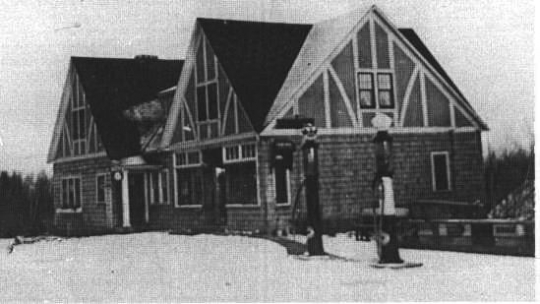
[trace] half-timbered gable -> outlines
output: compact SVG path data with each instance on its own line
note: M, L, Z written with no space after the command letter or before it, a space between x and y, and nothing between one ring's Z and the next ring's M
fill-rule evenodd
M485 130L486 126L479 118L457 87L412 29L396 29L376 7L372 7L368 12L362 15L358 12L314 25L300 54L274 104L266 120L269 130L274 127L276 118L298 115L314 118L316 126L323 129L334 128L372 128L371 119L378 113L382 113L392 118L392 128L437 127L455 128L468 127ZM321 44L334 42L333 47L318 48Z
M104 150L99 133L86 96L85 89L81 81L78 73L76 67L71 66L68 71L60 108L48 157L49 162L59 159L67 159L90 155L95 155Z

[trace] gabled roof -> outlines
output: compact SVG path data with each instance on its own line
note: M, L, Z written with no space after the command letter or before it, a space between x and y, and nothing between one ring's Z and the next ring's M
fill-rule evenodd
M180 60L161 60L147 57L131 59L72 57L72 63L78 75L82 85L99 133L108 155L112 160L140 154L141 150L140 143L140 135L136 123L127 119L122 112L131 107L154 99L159 92L176 85L184 62Z
M308 24L291 24L209 19L198 19L199 23L241 102L256 131L261 131L264 123L265 118L285 80L312 27Z
M369 9L366 4L347 14L340 16L314 24L312 29L307 38L302 49L298 55L298 59L294 63L285 82L276 97L275 103L272 106L265 120L265 125L271 122L287 105L295 97L294 95L309 77L321 69L324 62L336 49L339 44L346 40L356 26L361 22L367 18L369 14L374 13L378 15L384 22L400 36L402 40L406 40L414 50L424 61L428 62L444 81L450 86L462 103L485 131L489 128L480 118L464 96L441 66L413 30L409 29L398 29L394 27L382 12L373 4Z
M409 28L398 28L399 31L409 42L431 65L450 86L455 90L459 97L466 101L467 100L463 94L457 86L436 59L413 29ZM483 128L488 129L486 124L476 115L475 111L472 111L476 118L480 123ZM471 105L467 104L469 107Z

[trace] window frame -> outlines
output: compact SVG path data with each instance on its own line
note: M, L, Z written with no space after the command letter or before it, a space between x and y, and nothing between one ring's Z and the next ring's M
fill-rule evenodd
M250 161L256 161L258 156L257 145L254 141L253 143L244 143L240 144L223 146L222 149L222 159L224 164L228 164L235 163ZM232 148L236 148L238 153L238 157L232 158L228 158L227 153L227 149L231 149ZM244 153L244 147L248 147L253 148L253 155L245 156Z
M70 175L61 177L60 188L60 206L56 210L57 213L81 213L83 204L83 188L82 177L79 175ZM75 179L79 181L79 206L77 207L69 202L70 198L69 188L73 187L74 188L76 187ZM64 187L64 181L66 181L68 186L68 190L67 197L68 203L66 206L65 201L66 197L64 195L65 188ZM76 189L73 189L76 196L77 192ZM73 184L69 183L73 180Z
M106 176L109 174L105 173L97 173L96 176L96 204L106 204L107 199L106 188ZM100 178L103 178L103 199L101 202L99 199L100 186L99 183Z
M148 197L147 197L149 205L153 206L156 205L170 205L170 190L169 183L170 179L169 174L169 169L162 169L162 170L147 172L147 193ZM163 189L164 191L164 184L166 187L167 196L168 200L164 200ZM156 194L154 186L157 186L157 202L155 195ZM167 180L163 181L163 174L164 172ZM157 182L158 183L154 184L154 179L157 175Z
M445 192L452 191L451 173L450 166L450 156L448 151L433 151L430 153L431 173L432 191L435 192ZM436 171L435 164L435 156L439 156L441 155L445 156L445 162L446 166L445 167L447 179L447 185L446 189L437 189Z
M187 150L173 153L173 163L174 169L173 173L174 185L173 187L174 203L175 208L202 208L202 202L198 204L181 204L179 199L180 191L178 183L179 179L179 171L188 170L198 170L202 165L202 152L199 150ZM197 163L189 163L188 154L191 153L198 153L198 158L199 158ZM183 164L179 164L178 159L179 155L183 155L186 159L186 162Z
M375 83L374 74L373 72L359 71L357 73L357 90L359 105L361 110L370 110L377 109L377 99L375 95ZM371 79L371 89L361 88L360 83L361 79L360 75L369 75ZM361 98L362 92L368 92L370 93L372 106L364 106L362 105Z
M287 202L279 202L278 199L278 191L277 186L278 188L277 177L277 171L275 166L274 165L273 175L274 179L274 183L275 199L276 206L290 206L291 204L291 191L290 176L290 172L291 170L287 168L284 168L285 176L285 182L287 187L286 191L287 195Z
M378 72L376 73L377 81L377 99L376 104L378 109L391 110L396 108L394 97L394 86L393 73L389 72ZM383 89L380 87L379 78L380 75L384 75L389 77L389 81L390 87L389 89ZM388 92L390 97L390 106L385 106L381 105L380 100L380 94L382 92Z

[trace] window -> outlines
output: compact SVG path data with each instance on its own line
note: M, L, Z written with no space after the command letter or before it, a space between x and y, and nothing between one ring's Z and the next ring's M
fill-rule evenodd
M290 204L289 185L290 172L285 166L282 155L278 155L279 158L275 159L274 172L275 183L276 199L276 204L280 205L285 204Z
M223 159L224 163L247 161L256 160L256 145L252 143L249 144L245 144L225 147L223 149Z
M373 89L373 73L358 73L358 82L359 92L360 104L361 108L375 108Z
M392 78L391 74L380 73L377 75L378 79L378 99L380 108L394 108L393 94L392 87Z
M451 178L450 174L449 153L445 151L441 152L431 152L431 159L432 181L433 191L446 191L451 190L451 186L450 182Z
M176 156L176 162L175 166L178 167L183 167L183 168L187 167L200 166L201 164L201 155L200 151L190 151L192 152L187 152L177 153Z
M242 162L229 164L225 165L225 177L226 201L228 205L257 205L257 190L256 161L249 161L247 162Z
M81 179L77 177L72 178L66 178L62 179L62 209L79 209L81 206L82 197L81 196L82 193L81 188Z
M96 178L96 200L98 204L104 204L105 202L105 190L106 192L105 185L106 175L104 174L98 174Z
M147 191L150 204L169 204L169 189L168 184L169 186L168 170L163 170L161 171L155 171L148 173L148 191Z
M175 157L176 179L177 180L176 185L178 191L177 206L200 206L202 201L203 186L202 177L202 172L200 168L202 162L201 151L188 151L186 152L177 153Z
M197 206L201 205L203 189L202 188L203 183L202 178L202 173L200 168L186 168L182 169L176 169L177 175L178 203L178 206Z
M393 95L393 86L392 75L389 73L377 73L377 80L374 84L373 77L374 73L365 73L363 72L358 74L358 83L360 106L363 109L374 109L378 108L385 109L392 109L395 107ZM374 90L377 86L377 103L375 103Z

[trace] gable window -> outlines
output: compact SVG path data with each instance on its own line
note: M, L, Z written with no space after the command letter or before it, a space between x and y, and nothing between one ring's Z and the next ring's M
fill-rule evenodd
M282 155L278 155L275 161L274 174L275 183L276 199L276 205L286 205L290 204L290 191L289 187L290 183L290 171L285 166Z
M393 86L392 75L389 73L380 73L360 72L358 75L358 94L360 102L360 107L363 109L394 109ZM377 102L375 102L375 88L377 88ZM376 81L374 81L374 75L376 75Z
M104 204L105 202L106 196L105 192L106 190L105 188L106 174L98 174L96 178L96 200L98 204Z
M247 144L228 146L223 148L223 161L225 169L225 191L227 205L239 205L243 206L248 205L257 205L257 189L256 146L254 143Z
M175 167L177 194L176 207L189 206L201 206L202 202L203 186L203 181L201 165L201 155L200 151L189 151L175 154Z
M447 191L451 190L451 182L450 168L449 153L446 151L441 151L439 152L431 152L431 157L432 185L433 191Z
M378 101L379 107L387 109L394 108L393 94L392 87L392 78L391 74L387 73L377 73L378 93Z
M149 199L150 204L169 204L169 191L168 184L169 186L168 170L163 170L161 171L153 171L148 174L148 191L147 191Z
M61 191L62 195L61 206L62 209L72 209L80 211L81 203L82 199L81 182L81 177L71 177L69 178L62 178L62 187Z
M361 108L375 108L374 98L373 73L358 73L358 82L359 92L360 104Z

